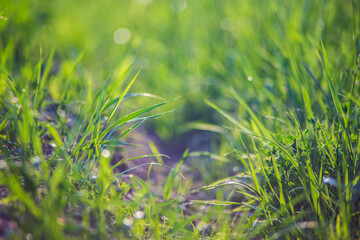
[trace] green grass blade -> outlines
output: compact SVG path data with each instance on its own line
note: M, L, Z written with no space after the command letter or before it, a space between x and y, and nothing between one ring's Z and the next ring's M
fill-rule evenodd
M165 103L156 104L149 107L138 110L127 115L121 118L114 123L109 127L106 129L101 133L99 138L102 139L109 131L118 126L125 123L135 119L135 118L148 112L165 104L167 102L163 102Z
M173 168L169 174L166 180L166 182L164 188L163 199L166 201L170 200L171 196L171 194L173 186L175 179L176 174L179 172L181 165L182 167L183 162L182 160L177 164L176 168Z
M149 146L153 154L157 155L161 154L160 153L158 149L153 141L149 141ZM156 157L156 158L159 164L164 164L163 159L159 156Z
M331 93L334 104L337 112L340 116L340 118L344 128L346 129L348 127L344 125L346 120L345 118L342 107L337 94L333 85L330 67L326 51L323 42L322 44L322 49L324 58L326 73L327 78Z
M114 114L120 103L123 99L135 81L140 72L140 69L135 76L131 81L123 92L121 96L119 98L116 104L108 118L105 125L111 120Z
M314 117L311 107L311 101L308 93L305 87L302 87L302 93L306 109L308 114L308 118L313 119L314 119Z
M247 132L251 133L251 130L242 124L238 121L236 120L224 111L214 104L206 100L205 99L206 104L207 104L219 113L224 117L233 123L241 129Z
M255 121L256 125L260 128L262 132L266 137L271 138L270 132L269 132L256 115L248 105L236 92L233 88L231 88L231 92L240 105L244 107L250 115L253 120Z

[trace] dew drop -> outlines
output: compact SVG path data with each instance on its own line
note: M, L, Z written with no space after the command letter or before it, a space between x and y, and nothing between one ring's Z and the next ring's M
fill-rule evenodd
M107 149L106 149L102 151L102 156L105 158L110 158L111 154L111 152Z
M128 218L124 218L122 221L123 224L128 227L131 227L133 223L133 220Z
M144 218L144 214L145 215L143 211L136 211L134 214L134 218L139 219L140 219Z

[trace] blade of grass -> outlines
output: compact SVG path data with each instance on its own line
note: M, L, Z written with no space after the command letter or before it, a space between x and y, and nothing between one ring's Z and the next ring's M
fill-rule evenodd
M271 138L271 137L270 133L258 118L256 115L244 100L238 95L234 89L235 88L231 88L231 93L236 100L237 100L239 104L245 108L250 115L253 120L255 121L256 125L260 128L262 132L266 137Z
M345 117L337 94L333 85L331 73L330 66L325 48L323 42L321 42L325 65L326 73L327 78L331 93L334 104L337 112L340 116L341 121L344 128L345 129L348 127L346 126L345 125Z
M168 102L164 102L162 103L153 105L149 107L138 110L127 115L121 118L114 123L109 127L107 128L100 134L99 139L102 139L109 131L118 126L125 123L135 119L137 117L150 111L163 105Z
M135 76L130 82L119 98L116 104L108 118L105 124L106 126L109 121L110 121L114 114L120 103L123 99L135 81L140 72L140 69Z
M154 142L150 140L149 143L150 150L151 150L153 154L158 155L160 154L159 150L157 148ZM163 159L159 156L156 157L156 158L159 164L164 164Z
M174 182L175 182L175 177L177 173L178 172L179 172L181 165L182 167L183 161L184 160L179 160L181 161L177 164L176 168L173 168L169 174L166 180L164 187L163 199L166 201L170 200L171 196L171 194Z
M207 104L219 113L224 117L233 123L241 129L247 132L251 133L251 130L248 128L244 126L244 125L237 121L232 117L224 111L214 104L206 100L205 101L206 105Z

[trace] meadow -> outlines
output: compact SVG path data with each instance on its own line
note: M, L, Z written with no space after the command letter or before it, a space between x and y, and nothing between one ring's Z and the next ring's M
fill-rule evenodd
M0 239L360 239L360 97L360 0L303 0L299 1L223 0L131 0L127 1L97 0L0 0Z

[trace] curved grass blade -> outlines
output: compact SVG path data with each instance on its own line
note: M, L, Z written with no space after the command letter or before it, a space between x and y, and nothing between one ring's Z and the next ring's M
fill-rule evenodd
M214 205L226 206L229 205L243 205L243 203L228 201L212 200L189 200L193 203L198 203Z
M132 168L128 169L123 172L122 171L119 175L118 173L111 182L115 181L117 178L121 177L125 174L131 171L144 166L151 165L149 166L155 165L165 167L171 169L172 169L172 167L164 164L160 164L155 162L150 162L152 163L146 163L138 165ZM176 172L183 178L185 178L183 174L180 172Z
M170 157L166 155L162 154L146 154L148 155L143 155L134 157L132 158L126 159L124 158L122 159L113 166L112 165L112 169L114 169L121 164L132 161L138 159L150 157L155 157L159 156L169 158L170 160Z
M239 177L229 177L231 178L227 178L220 180L208 185L195 189L187 193L187 194L191 194L206 190L211 190L222 186L233 185L245 188L250 191L259 196L260 196L257 191L253 187L248 184L242 182L236 181L235 180Z
M161 106L165 104L167 102L163 102L163 103L153 105L149 107L138 110L131 113L121 118L110 126L101 133L99 138L101 139L112 129L131 120L132 120L137 117L152 110Z
M140 71L140 69L135 76L130 82L119 98L116 104L107 120L105 124L105 125L110 121L114 114L120 103L123 99L124 97L127 93L137 78L138 74L139 76Z
M179 160L181 161L177 164L176 168L173 168L169 174L166 181L164 188L163 199L166 201L170 200L172 188L175 180L176 173L179 172L180 168L183 163L183 160Z
M241 129L247 132L251 133L251 130L236 120L232 117L217 106L214 104L206 100L205 101L206 105L207 104L222 115L224 117L233 123Z
M337 112L340 116L341 122L344 128L346 129L345 123L346 121L345 116L338 97L334 87L333 85L331 73L330 68L330 66L325 48L323 42L321 42L325 65L326 73L327 78L331 93L334 104Z
M244 107L250 115L253 120L254 120L257 126L261 129L262 133L266 136L270 138L271 136L269 131L261 122L256 115L244 100L238 95L234 89L235 88L230 88L231 90L232 95L233 95L240 105Z
M196 152L191 152L189 155L188 153L188 157L198 157L205 156L210 158L216 160L223 162L229 162L229 160L225 157L210 153L211 152L203 151L200 151Z

